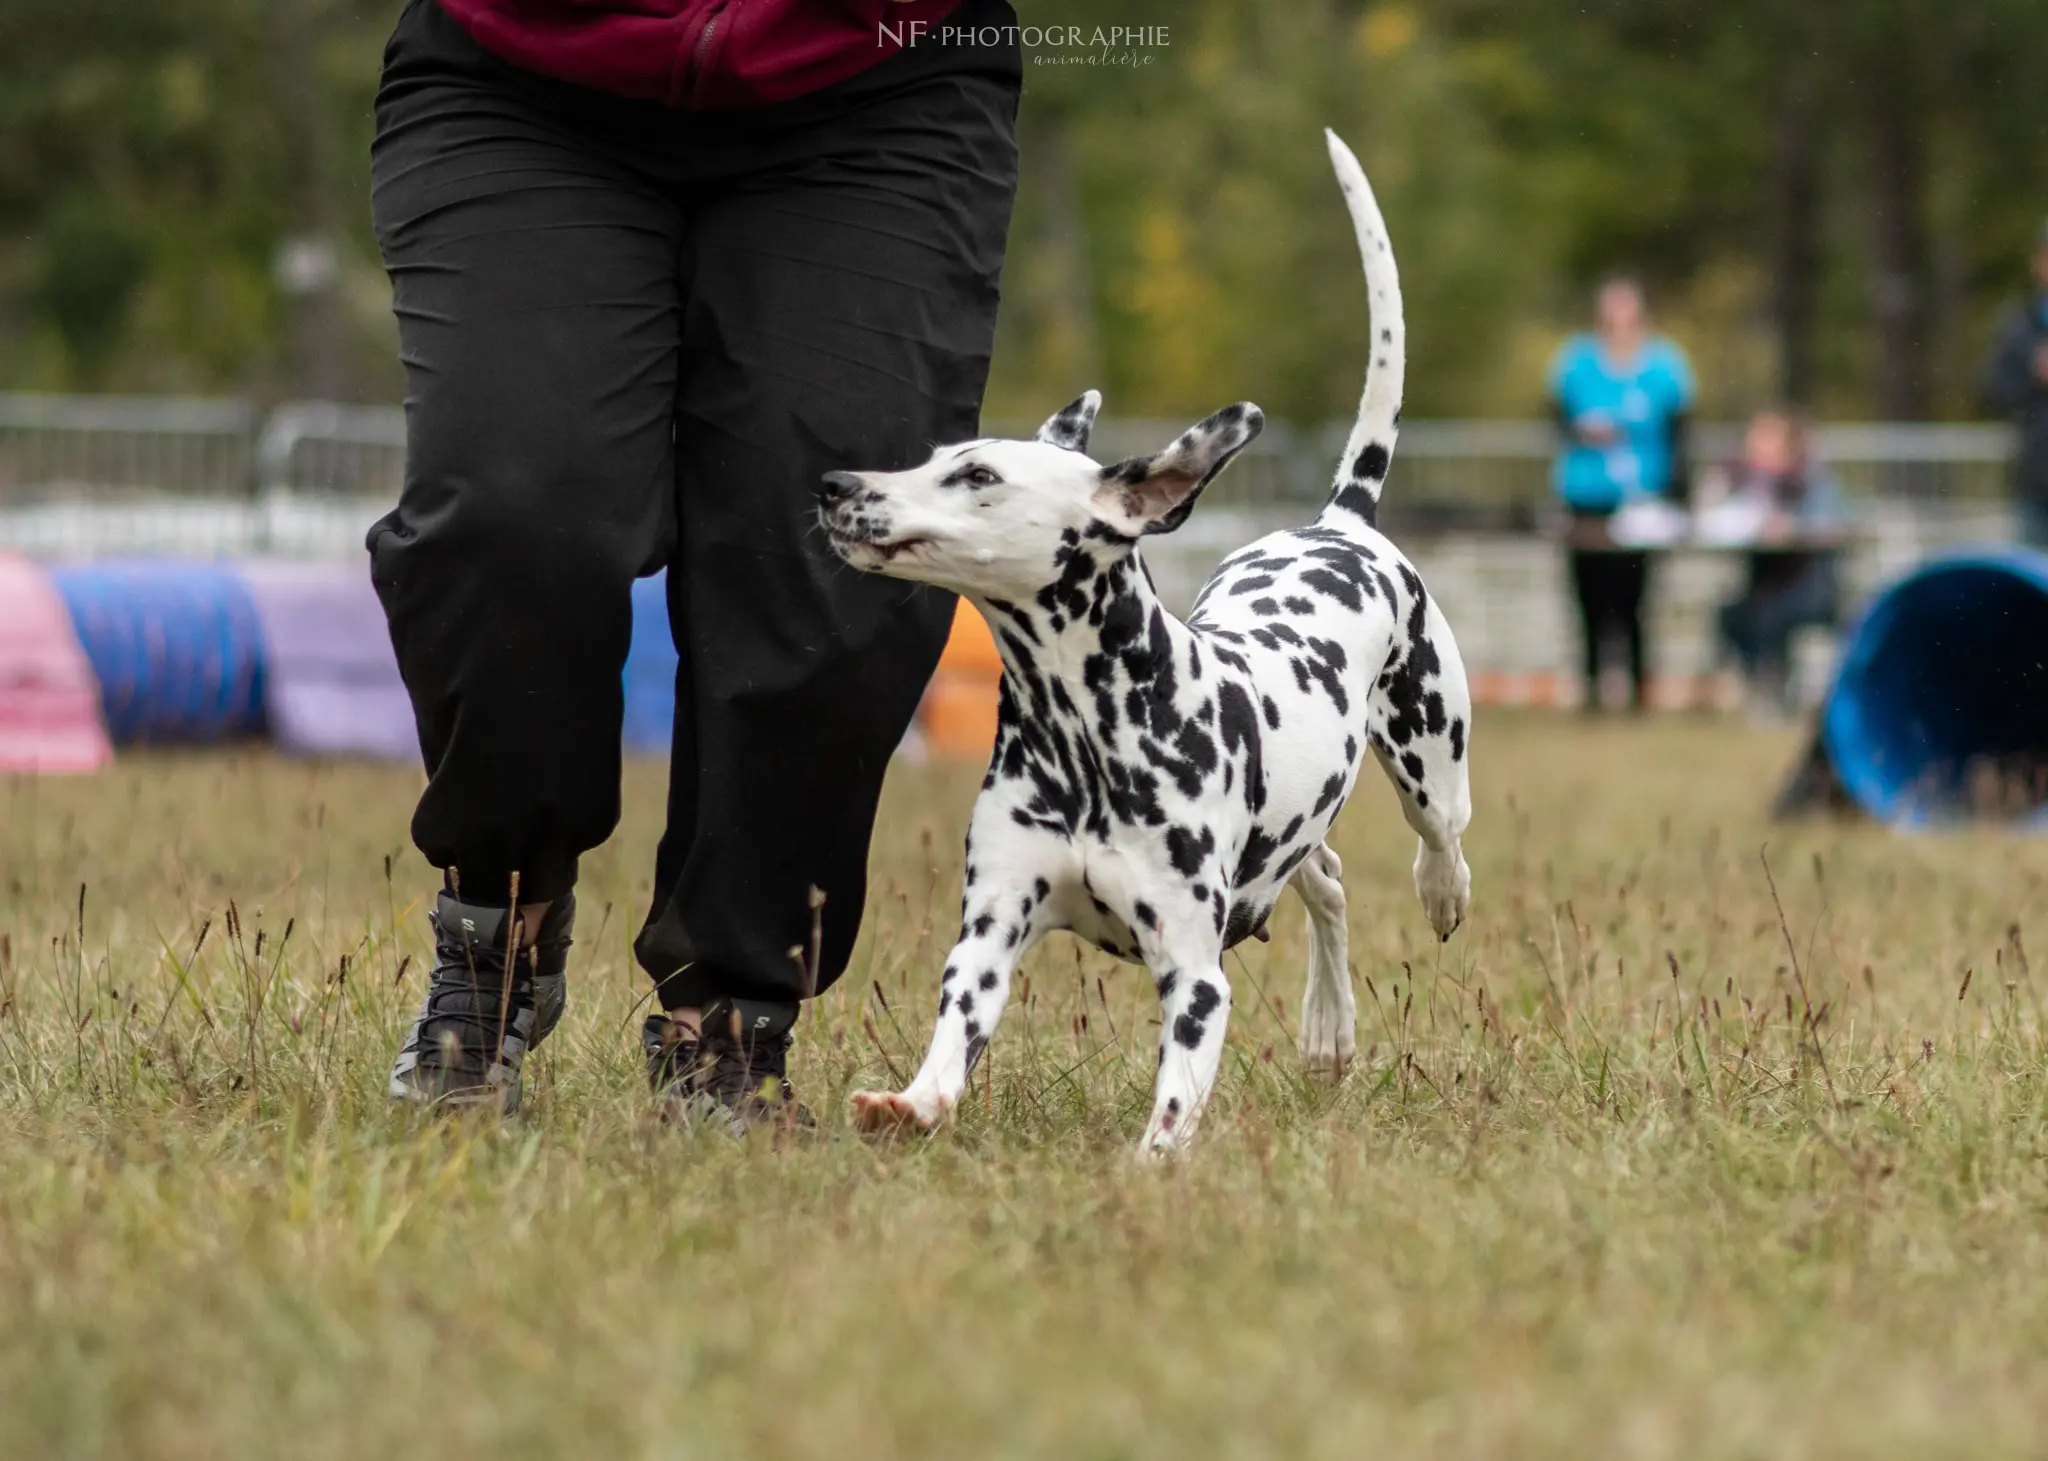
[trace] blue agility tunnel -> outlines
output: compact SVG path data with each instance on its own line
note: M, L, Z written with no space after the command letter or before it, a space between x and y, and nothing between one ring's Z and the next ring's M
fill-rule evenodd
M1877 594L1847 635L1835 684L1822 712L1816 753L1824 755L1840 788L1854 804L1880 820L1914 828L1980 819L2016 822L2033 830L2048 830L2048 555L2014 548L1970 550L1931 560Z
M49 577L69 611L81 645L98 680L108 731L116 745L206 743L255 736L264 728L264 652L257 611L246 583L231 565L148 561L111 561L55 568Z

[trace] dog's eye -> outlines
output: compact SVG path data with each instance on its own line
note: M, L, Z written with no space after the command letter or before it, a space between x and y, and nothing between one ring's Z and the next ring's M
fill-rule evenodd
M1001 480L997 474L984 465L976 464L967 469L961 479L970 486L984 487L996 484Z

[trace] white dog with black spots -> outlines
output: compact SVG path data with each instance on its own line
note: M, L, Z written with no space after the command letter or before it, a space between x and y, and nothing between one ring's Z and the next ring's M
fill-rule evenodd
M1298 1045L1311 1069L1341 1075L1356 1039L1340 862L1324 840L1370 750L1392 782L1419 844L1413 876L1432 928L1447 939L1467 913L1470 880L1459 842L1469 820L1470 693L1451 629L1414 568L1374 524L1399 425L1405 335L1397 270L1378 206L1352 152L1332 133L1327 143L1362 252L1376 339L1357 420L1329 501L1310 526L1263 537L1221 564L1185 624L1163 609L1137 552L1141 538L1180 527L1204 487L1263 427L1258 407L1238 403L1207 417L1157 454L1102 467L1085 454L1100 398L1091 391L1047 421L1030 441L980 440L944 447L914 470L830 473L820 516L836 552L856 568L952 588L973 602L993 628L1003 660L997 744L969 826L960 935L945 964L935 1032L923 1065L905 1090L854 1096L860 1125L934 1127L948 1116L1002 1016L1019 960L1039 938L1062 928L1151 970L1163 1011L1155 1099L1141 1149L1170 1152L1191 1141L1216 1079L1232 997L1221 954L1264 927L1282 888L1292 883L1307 907L1310 950Z

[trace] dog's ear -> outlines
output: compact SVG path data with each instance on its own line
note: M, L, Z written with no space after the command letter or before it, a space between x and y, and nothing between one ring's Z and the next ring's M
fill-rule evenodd
M1090 389L1042 424L1033 435L1035 440L1068 450L1086 453L1093 426L1102 401L1100 392Z
M1094 497L1095 514L1107 525L1129 536L1174 531L1185 521L1202 489L1262 430L1264 417L1257 405L1240 403L1224 408L1191 427L1165 449L1149 457L1133 458L1104 469Z

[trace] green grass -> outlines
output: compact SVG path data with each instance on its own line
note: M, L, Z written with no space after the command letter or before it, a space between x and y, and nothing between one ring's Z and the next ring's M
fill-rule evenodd
M529 1114L515 1122L422 1120L387 1111L380 1094L393 1039L418 997L431 879L403 839L415 774L239 757L133 756L100 780L11 782L0 806L0 1455L44 1457L380 1456L855 1457L2035 1455L2048 1402L2048 1110L2042 1016L2048 845L1992 835L1909 839L1866 828L1771 829L1760 815L1791 744L1701 723L1599 726L1497 715L1476 737L1475 916L1439 950L1408 885L1412 843L1383 788L1368 786L1342 821L1362 1059L1335 1089L1303 1078L1290 1045L1307 940L1293 899L1228 968L1238 997L1221 1086L1192 1159L1144 1168L1127 1156L1146 1114L1156 1028L1147 978L1060 936L1041 947L956 1124L932 1140L876 1146L847 1135L845 1095L919 1058L955 906L971 771L901 767L884 813L865 937L853 971L806 1018L794 1074L830 1138L787 1147L676 1135L653 1124L639 1083L629 939L645 905L661 770L631 768L627 826L587 863L568 1021L529 1067ZM1767 838L1798 972L1758 859Z

